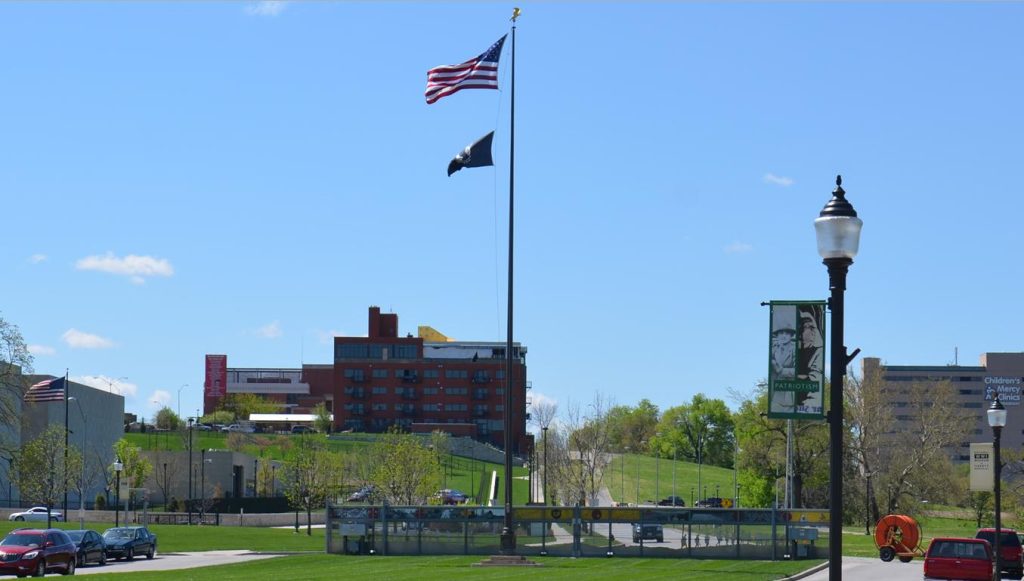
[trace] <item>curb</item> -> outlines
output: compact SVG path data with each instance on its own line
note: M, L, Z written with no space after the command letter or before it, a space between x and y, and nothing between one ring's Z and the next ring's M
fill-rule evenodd
M782 581L795 581L809 576L828 568L829 564L829 560L814 567L795 574L791 576L782 578Z

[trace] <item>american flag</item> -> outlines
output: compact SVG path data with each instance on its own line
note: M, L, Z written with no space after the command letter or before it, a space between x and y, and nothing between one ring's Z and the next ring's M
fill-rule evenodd
M65 378L56 378L42 381L31 386L24 396L24 401L32 403L62 401L64 401L65 395Z
M461 64L455 65L444 65L428 70L428 79L425 95L427 104L431 104L444 97L464 89L498 89L498 64L501 52L506 36L502 37L486 51L480 55Z

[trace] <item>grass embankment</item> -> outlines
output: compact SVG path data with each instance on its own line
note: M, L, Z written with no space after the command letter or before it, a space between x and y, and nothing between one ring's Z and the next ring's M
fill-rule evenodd
M483 557L360 557L324 555L284 557L234 565L151 573L131 573L133 580L171 580L220 581L288 578L317 579L375 580L528 579L540 576L546 579L661 579L716 580L726 577L731 581L757 581L779 579L813 566L816 562L809 561L791 562L685 560L667 559L598 559L536 558L543 568L478 568L471 565L481 561ZM97 580L123 578L123 574L102 574L92 578Z
M680 461L674 462L670 459L657 459L652 457L632 454L615 455L607 469L603 482L616 502L637 503L638 467L639 471L639 502L645 504L673 495L673 465L675 469L675 494L682 498L690 507L696 499L711 497L734 498L733 470ZM742 506L742 489L740 501Z

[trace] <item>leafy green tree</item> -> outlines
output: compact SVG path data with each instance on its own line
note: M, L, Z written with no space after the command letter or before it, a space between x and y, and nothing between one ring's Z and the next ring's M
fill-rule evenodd
M122 437L112 446L116 458L120 460L123 466L120 476L122 483L127 479L129 489L141 488L148 477L153 471L151 462L140 454L140 449ZM108 468L112 476L116 476L112 465Z
M325 403L321 402L316 405L312 410L314 421L313 423L316 430L325 434L329 434L332 430L332 424L331 413L328 411Z
M68 449L65 457L65 432L62 426L51 425L38 437L24 444L15 457L13 479L21 492L23 498L32 502L44 505L49 509L47 527L51 526L49 510L60 502L81 470L82 454L76 449Z
M172 409L167 406L163 406L157 413L154 421L157 428L168 430L177 430L181 428L183 424L181 419Z
M329 496L339 491L343 467L342 457L337 454L330 452L320 440L303 438L293 451L292 458L285 463L284 470L285 495L291 505L298 510L305 510L307 517L307 534L311 536L311 510L323 506Z
M0 426L19 426L21 418L18 403L28 386L25 375L32 372L33 358L28 349L17 326L9 323L0 316ZM13 453L13 442L7 440L7 430L0 430L0 452Z
M644 447L643 442L649 442L656 433L660 415L659 408L648 400L643 398L635 407L624 405L613 406L608 410L606 418L608 428L609 442L611 449L623 451L627 448L639 452Z
M226 411L233 414L233 420L248 420L252 414L267 413L272 413L280 409L279 404L268 401L259 395L251 393L233 393L226 396L220 401L220 410Z
M203 415L200 419L201 423L209 425L218 424L229 424L233 422L235 418L233 412L222 410Z
M393 504L402 505L426 504L428 500L440 487L442 475L437 451L424 445L421 439L413 435L399 433L395 430L389 430L372 446L369 456L373 462L370 474L370 482L375 488L375 493Z
M732 468L735 456L735 438L732 414L721 399L708 399L704 394L696 394L689 403L666 410L657 426L656 433L649 441L649 448L652 453L663 458L672 458L674 449L678 458L688 458L694 462Z

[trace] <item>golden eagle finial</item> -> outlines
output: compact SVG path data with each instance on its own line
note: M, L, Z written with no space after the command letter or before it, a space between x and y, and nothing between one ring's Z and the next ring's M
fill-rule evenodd
M511 19L514 23L520 15L522 13L521 12L520 8L516 7L515 7L513 11L513 14L511 18Z

